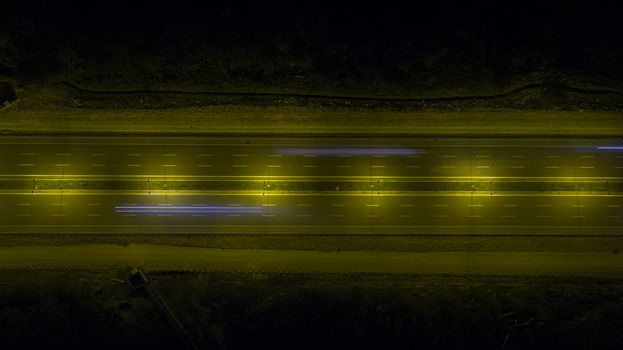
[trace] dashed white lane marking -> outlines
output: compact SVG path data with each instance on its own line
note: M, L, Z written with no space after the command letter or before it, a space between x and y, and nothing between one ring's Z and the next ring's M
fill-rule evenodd
M552 159L550 158L560 158L560 156L558 155L549 155L545 157Z
M274 207L277 205L273 203L265 203L263 204L262 205L262 206L267 207Z
M123 214L124 217L134 217L137 215L135 214Z
M204 217L207 215L203 214L194 214L191 216L196 217Z
M607 205L608 208L618 208L621 206L619 205Z
M605 217L609 218L620 218L620 216L618 215L610 215Z
M102 153L91 153L91 156L105 156L108 154Z
M314 168L317 166L315 165L303 165L300 167L307 168Z
M69 164L54 164L58 167L68 167L71 165Z
M482 204L469 204L469 207L482 207Z
M199 164L196 166L201 167L212 167L212 165L208 164Z
M515 207L518 205L514 204L505 204L502 206L507 207Z
M283 166L281 165L267 165L268 168L280 168Z
M488 166L475 166L475 168L480 169L487 169L490 167Z
M417 165L408 165L405 167L410 168L421 168L421 166Z
M20 206L29 206L32 204L28 203L18 203L15 205Z
M92 167L104 167L107 165L105 164L91 164Z
M373 165L370 167L375 168L384 168L387 166L383 165Z
M514 169L522 169L525 167L523 166L512 166L509 168Z
M436 204L433 206L438 207L448 207L448 204Z
M245 168L248 166L245 164L240 164L238 165L232 165L232 167L237 168Z
M277 215L275 214L262 214L263 217L274 217Z
M331 204L332 207L344 207L344 204Z
M524 158L524 156L522 155L514 155L510 157L514 158Z
M377 204L366 204L366 207L378 207L381 205Z
M584 169L594 169L594 167L592 166L582 166L579 168Z
M128 156L137 157L142 156L142 154L136 153L130 153L126 155Z
M31 167L35 165L31 163L30 163L20 163L19 166L26 167Z
M400 207L412 207L415 205L411 204L400 204Z
M235 157L246 157L249 155L247 154L235 154L231 156Z
M156 216L163 217L169 217L172 215L170 214L159 214Z
M557 169L560 167L558 166L547 166L544 168L551 169Z
M69 156L72 154L68 153L56 153L56 156Z
M162 164L163 167L176 167L176 165L174 164Z
M100 203L88 203L88 206L99 206L102 204Z
M281 157L284 155L280 154L270 154L267 156L272 157Z
M488 158L491 156L487 155L475 155L475 158Z
M210 154L197 154L197 156L202 157L211 157L214 155Z
M333 214L330 216L335 217L344 217L344 215L342 214Z
M128 164L127 167L140 167L143 165L141 164Z
M614 168L619 169L623 169L623 166L617 166Z
M313 154L304 154L303 157L312 157L312 158L317 156Z
M68 204L64 203L53 203L50 205L55 206L65 206Z
M20 156L33 156L36 154L34 153L19 153Z
M349 168L352 166L348 165L339 165L336 167L341 168Z
M17 217L29 217L32 215L30 214L16 214Z
M536 217L540 218L550 218L550 216L548 215L540 215Z
M158 203L158 206L171 206L174 204L170 203Z

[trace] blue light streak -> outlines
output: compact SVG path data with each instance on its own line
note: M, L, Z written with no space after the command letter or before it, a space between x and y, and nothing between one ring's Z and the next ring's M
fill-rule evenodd
M287 155L307 155L307 154L324 156L343 155L356 155L360 156L375 155L380 155L399 156L412 155L418 153L417 150L406 148L359 148L355 147L335 148L300 148L284 148L278 149L279 153Z
M114 210L118 213L187 213L191 214L195 213L208 214L213 213L217 214L219 213L246 214L261 213L261 207L240 207L218 206L116 206Z
M623 146L601 146L596 148L599 150L623 150Z

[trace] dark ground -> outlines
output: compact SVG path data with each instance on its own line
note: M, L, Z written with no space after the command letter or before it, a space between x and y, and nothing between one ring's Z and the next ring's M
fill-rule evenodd
M447 276L419 276L337 275L214 273L149 273L152 287L173 312L198 347L213 349L454 349L619 349L623 341L623 286L620 281L600 278ZM128 286L114 279L126 277L129 271L3 271L0 275L0 347L8 349L32 348L95 349L99 348L134 349L172 349L181 347L181 342L168 326L149 299L132 295Z
M528 83L545 82L550 90L569 85L587 88L620 91L623 81L623 48L620 44L620 11L615 2L554 0L542 1L415 1L408 5L375 3L371 5L339 3L309 5L298 2L280 4L260 2L245 7L224 2L165 1L69 1L5 0L0 5L0 77L20 87L63 81L94 90L147 90L280 92L309 94L418 97L480 95L500 93Z

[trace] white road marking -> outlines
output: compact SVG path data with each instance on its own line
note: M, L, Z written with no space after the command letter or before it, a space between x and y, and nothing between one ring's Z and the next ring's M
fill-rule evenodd
M315 165L303 165L300 167L307 168L314 168L317 166Z
M263 217L274 217L277 215L273 214L262 214Z
M68 204L64 203L53 203L50 205L55 206L65 206Z
M303 155L303 157L316 157L316 155L310 154L307 154Z
M239 165L232 165L232 167L237 168L245 168L248 166L245 164L241 164Z
M482 204L469 204L469 207L482 207Z
M558 155L548 155L547 158L560 158L560 156Z
M270 154L267 156L272 157L281 157L284 155L280 154Z
M536 217L540 218L550 218L550 216L548 215L540 215Z
M30 163L20 163L19 166L26 167L31 167L35 165L31 163Z
M544 168L551 169L557 169L560 167L558 166L547 166Z
M279 165L267 165L268 168L280 168L283 166Z
M32 215L30 214L16 214L17 217L29 217Z
M446 204L436 204L433 206L438 207L448 207L448 205Z
M481 169L487 169L490 167L488 166L476 166L476 168Z
M620 218L620 216L618 215L612 215L608 216L605 217L609 218Z
M57 167L66 167L70 166L70 164L56 164Z
M407 165L407 168L421 168L421 166L417 165Z
M522 169L525 167L523 166L512 166L509 168L514 169Z
M140 167L143 165L141 164L129 164L126 166L131 167Z
M262 205L262 206L267 207L274 207L277 205L273 203L265 203L263 204Z
M412 207L415 205L411 204L401 204L400 207Z
M68 153L56 153L56 156L69 156L72 154Z
M366 204L366 207L378 207L381 205L377 204Z
M514 158L524 158L524 156L522 155L514 155L510 157Z
M176 167L176 165L174 164L162 164L163 167Z
M619 205L607 205L607 207L612 208L618 208L621 206Z
M15 205L20 206L29 206L32 204L28 203L18 203Z
M515 207L518 205L514 204L505 204L502 206L507 207Z
M488 158L491 156L487 155L475 155L476 158Z
M344 215L342 214L333 214L330 216L335 217L344 217Z
M372 168L384 168L387 166L383 165L372 165Z
M584 169L592 169L595 167L591 166L582 166L579 168Z

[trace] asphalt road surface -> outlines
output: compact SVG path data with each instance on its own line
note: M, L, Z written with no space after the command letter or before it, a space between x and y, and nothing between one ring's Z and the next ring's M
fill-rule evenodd
M114 191L104 193L82 192L32 192L7 190L0 193L1 233L58 233L71 232L94 233L304 233L315 234L358 233L419 233L620 234L623 227L621 194L546 194L488 195L464 193L415 194L385 194L372 190L368 193L319 194L249 193L126 193ZM172 178L225 178L232 180L248 178L368 178L379 181L384 178L427 179L529 178L574 180L591 179L619 179L623 177L623 142L615 140L549 140L527 139L512 140L350 139L339 140L302 139L109 138L3 137L0 141L0 179L31 179L86 177L110 178L127 177L151 179Z

